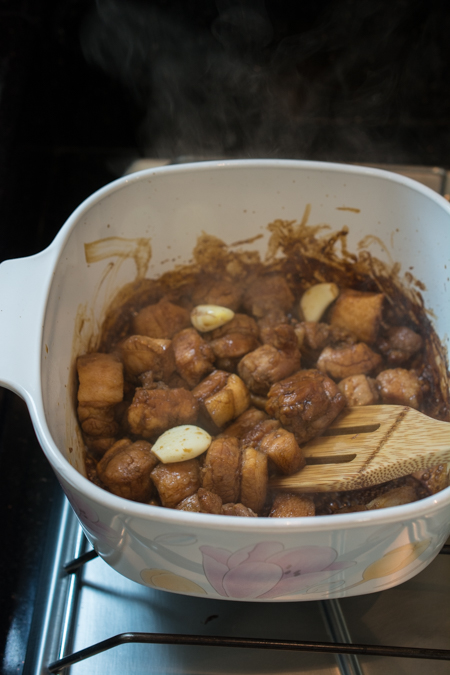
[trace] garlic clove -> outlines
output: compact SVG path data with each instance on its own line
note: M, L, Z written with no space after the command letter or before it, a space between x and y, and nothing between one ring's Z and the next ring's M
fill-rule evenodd
M222 306L214 305L198 305L191 311L191 322L196 329L201 332L208 332L220 327L229 322L235 315L231 309Z
M161 462L165 464L190 460L204 453L209 447L212 441L212 437L204 430L199 427L192 425L182 425L180 426L171 428L160 436L152 447L152 451Z
M309 288L302 296L300 300L300 309L305 321L319 321L329 306L339 295L339 287L334 283L320 283Z

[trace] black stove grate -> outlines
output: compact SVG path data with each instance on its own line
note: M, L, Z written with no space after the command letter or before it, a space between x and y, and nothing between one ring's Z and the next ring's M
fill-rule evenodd
M124 644L150 644L203 646L212 647L223 647L255 649L268 649L282 651L307 652L317 652L337 655L371 656L383 656L399 658L450 661L450 650L412 647L361 644L326 641L314 641L267 639L258 639L246 637L201 636L197 635L135 632L125 632L114 636L56 660L48 665L48 672L53 673L58 673L67 668L88 658ZM97 553L93 550L89 550L64 565L65 574L78 576L84 566L97 557ZM450 554L450 544L445 544L440 552L441 555Z

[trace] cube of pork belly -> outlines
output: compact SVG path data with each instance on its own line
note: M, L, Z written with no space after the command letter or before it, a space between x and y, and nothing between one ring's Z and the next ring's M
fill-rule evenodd
M241 439L256 426L262 422L269 419L267 414L263 411L256 408L253 407L249 408L237 418L234 422L224 429L220 436L233 436L239 439Z
M236 502L240 493L240 474L241 452L238 440L232 437L227 438L218 438L213 440L206 453L202 470L202 487L220 496L223 502Z
M276 349L289 351L299 349L298 340L293 326L286 322L281 323L271 324L269 320L266 323L262 318L258 323L263 344L269 344L276 348Z
M304 495L288 493L280 493L276 496L269 514L269 517L285 518L286 517L310 517L315 516L315 505L312 499Z
M127 375L131 377L136 377L146 372L151 371L154 380L166 380L175 370L175 358L170 340L151 338L147 336L133 335L125 340L120 346L120 353Z
M172 345L175 356L176 370L192 389L202 380L202 378L213 370L214 354L210 346L199 334L194 328L186 328L175 335L172 341Z
M335 349L331 347L326 347L322 352L317 361L317 369L327 374L336 379L342 379L353 375L366 374L372 372L380 367L382 363L382 357L376 353L366 344L362 342L356 344Z
M247 430L245 434L242 435L241 439L241 447L258 447L262 439L271 432L280 428L280 424L278 420L272 419L267 416L257 423L251 428Z
M151 450L151 444L145 441L138 441L134 443L126 438L115 443L106 453L98 464L97 469L99 478L112 493L127 499L145 503L150 500L153 490L153 484L150 474L157 464L158 460Z
M221 327L216 329L206 336L216 359L232 359L236 360L253 350L259 345L259 328L253 318L243 314L236 314L233 319Z
M148 439L155 438L170 428L184 424L193 424L197 420L198 412L198 404L191 392L185 389L151 389L137 388L131 405L128 410L128 423L131 434Z
M228 308L236 312L241 304L242 291L235 281L223 279L217 279L209 277L201 277L201 284L192 291L191 298L194 305L215 305Z
M201 513L222 514L222 499L217 495L203 488L199 488L198 492L180 502L176 507L177 510L181 510Z
M170 339L181 330L191 326L190 317L190 312L184 308L163 299L156 304L149 305L141 310L133 319L133 332L137 335L144 335L155 338L164 339Z
M78 395L78 403L99 407L104 407L114 405L122 401L124 384L122 363L117 357L111 354L96 353L92 353L78 357L77 362L77 369L79 382Z
M83 435L83 439L87 448L94 457L98 458L102 457L109 448L112 447L117 440L117 437L98 437L90 436L85 433Z
M249 447L244 449L242 453L241 470L241 485L240 500L243 505L249 508L255 513L260 514L264 506L266 500L268 484L268 463L267 456L263 453L253 448Z
M407 361L422 348L423 341L420 335L409 328L404 326L390 327L379 343L379 349L386 359L389 365L394 366L399 366Z
M326 429L345 406L345 398L331 379L317 370L312 369L299 371L292 376L273 385L269 391L266 412L280 421L282 426L293 433L298 443L304 443L316 436Z
M261 451L266 454L280 472L289 475L298 472L305 466L306 462L303 453L296 440L293 434L282 428L271 431L264 435L257 447Z
M328 324L319 322L301 322L296 324L294 329L301 354L309 363L315 363L323 350L328 346L341 346L354 344L357 340L353 334L346 330L337 326L332 326Z
M160 497L162 506L170 508L175 508L178 504L198 491L200 484L200 470L197 458L182 462L178 462L165 464L160 463L155 467L151 473L151 477Z
M343 379L338 385L340 391L344 394L348 406L356 406L373 405L379 402L379 395L377 386L375 380L365 375L355 375Z
M420 381L416 374L412 371L400 368L396 368L383 371L376 377L376 382L378 386L382 402L386 404L396 404L408 406L419 410L422 400L422 393Z
M330 324L344 329L354 333L360 341L372 344L376 341L378 334L382 315L384 299L384 294L346 290L338 297L333 306L330 313Z
M111 438L116 436L119 430L119 426L115 418L114 410L113 406L105 407L102 408L88 405L78 405L77 412L79 421L84 434L91 437L98 438Z
M228 503L223 505L222 510L223 515L239 517L257 517L257 514L251 509L245 506L241 503Z
M238 372L240 376L251 391L256 394L263 395L268 392L272 384L289 376L300 368L300 353L297 347L288 351L281 351L269 344L265 344L244 356L240 361L238 367Z
M273 311L280 310L285 313L288 313L292 307L294 302L294 297L284 276L280 274L270 274L266 276L260 276L253 281L245 292L243 300L243 305L248 312L257 318L260 318Z
M216 370L201 382L192 392L200 404L202 411L219 429L240 415L249 407L250 397L248 390L243 381L236 375L225 372Z

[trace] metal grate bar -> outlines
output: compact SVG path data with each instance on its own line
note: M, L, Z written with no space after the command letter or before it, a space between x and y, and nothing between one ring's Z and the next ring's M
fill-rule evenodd
M160 644L247 648L271 649L283 651L316 652L335 654L351 654L369 656L381 656L450 661L450 650L443 650L389 646L377 646L373 645L301 641L272 640L249 638L236 638L216 636L204 636L130 632L117 635L51 663L48 667L49 673L56 673L65 668L90 657L120 645L133 643L146 644Z

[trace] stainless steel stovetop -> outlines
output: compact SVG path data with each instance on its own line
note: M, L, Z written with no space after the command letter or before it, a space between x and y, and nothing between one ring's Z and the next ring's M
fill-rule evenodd
M371 656L360 645L369 645L374 648L395 646L436 650L450 650L450 555L440 554L427 569L411 580L395 588L368 595L322 602L275 603L247 603L191 598L143 587L122 577L100 559L89 554L89 546L66 499L62 498L51 528L54 538L48 542L47 553L24 670L24 675L43 675L54 661L122 633L136 632L163 635L162 644L123 644L78 662L65 671L73 675L115 675L124 673L162 675L226 675L319 673L323 675L420 675L425 672L435 675L449 675L450 660L426 660L383 655ZM450 193L450 174L439 168L393 166L385 167L416 179L445 196ZM279 650L267 643L277 641L325 644L333 650L333 643L354 643L358 655ZM87 553L87 563L75 566L76 573L66 574L64 564ZM163 161L143 160L131 166L129 172L167 163ZM250 647L220 646L243 638L256 640ZM191 635L191 644L183 644L180 635ZM214 636L221 636L222 641L211 639L210 644L201 644Z

